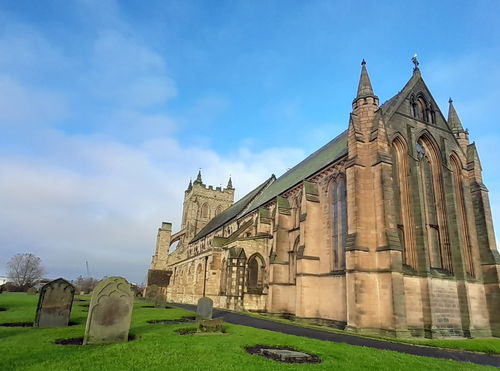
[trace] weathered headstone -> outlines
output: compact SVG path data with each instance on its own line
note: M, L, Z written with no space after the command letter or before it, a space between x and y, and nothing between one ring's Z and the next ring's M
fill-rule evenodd
M99 344L109 344L127 341L130 327L134 296L127 280L121 277L110 277L99 282L93 291L89 308L83 345Z
M59 278L44 285L40 290L39 298L34 325L36 327L63 327L67 326L69 321L75 290L74 286L62 278Z
M213 303L212 299L211 299L207 297L203 297L198 300L197 307L196 315L197 319L212 319Z

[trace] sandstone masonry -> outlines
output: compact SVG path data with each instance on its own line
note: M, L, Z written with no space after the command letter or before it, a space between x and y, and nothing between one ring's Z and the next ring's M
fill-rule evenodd
M235 203L231 179L225 189L204 186L199 172L197 180L186 189L181 230L173 235L171 223L163 223L158 233L156 252L152 259L149 284L159 283L170 301L195 304L201 296L209 296L216 307L286 314L299 320L315 322L359 332L373 332L396 336L457 337L500 336L500 257L496 247L487 187L483 184L481 164L475 144L470 142L451 100L447 120L443 115L422 78L417 61L411 78L399 93L382 105L374 92L363 60L357 95L353 102L347 130L277 179L274 174L251 192ZM177 249L169 254L170 245L178 241Z

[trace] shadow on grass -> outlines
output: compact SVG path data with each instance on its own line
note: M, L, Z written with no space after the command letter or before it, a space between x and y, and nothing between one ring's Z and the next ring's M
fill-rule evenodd
M57 339L54 342L54 344L60 345L79 346L83 346L83 337L77 337L77 338ZM137 335L131 334L129 334L127 342L128 342L140 339L141 337ZM111 344L101 344L104 345L113 345Z
M34 327L34 322L14 322L10 323L0 323L0 326L5 327ZM69 323L68 321L68 326L73 326L80 325L80 323L72 321L70 321ZM59 326L58 328L62 327L66 327L64 326Z

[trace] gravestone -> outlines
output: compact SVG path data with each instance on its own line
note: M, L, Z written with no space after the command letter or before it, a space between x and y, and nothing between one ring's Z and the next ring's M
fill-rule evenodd
M198 300L197 307L196 315L197 319L201 319L204 320L208 319L212 319L213 302L211 298L205 297L203 297Z
M37 327L63 327L67 326L69 321L75 290L75 287L61 277L46 284L41 288L38 302L34 326Z
M93 291L89 308L89 313L87 319L83 345L104 344L123 342L127 341L130 327L134 296L131 290L130 284L123 277L110 277L99 282Z

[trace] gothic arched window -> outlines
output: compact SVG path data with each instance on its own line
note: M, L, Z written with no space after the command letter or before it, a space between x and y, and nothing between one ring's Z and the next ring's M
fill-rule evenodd
M261 293L263 288L264 278L264 260L260 254L256 253L249 258L247 262L247 287L249 292L257 293Z
M222 206L220 205L218 205L215 211L215 216L220 214L222 211Z
M201 217L206 219L207 218L209 217L209 207L207 203L205 203L202 205L201 212Z
M398 232L403 254L403 264L416 269L416 260L415 245L413 229L413 220L411 208L410 188L408 178L409 174L408 159L408 153L406 144L403 139L397 137L393 142L394 166L395 193L394 191L395 200L397 221Z
M423 201L423 214L425 222L429 259L431 268L439 268L452 272L451 254L448 235L445 210L444 192L441 173L441 164L438 147L428 135L424 135L417 141L417 152L420 165L420 176Z
M462 246L465 269L468 274L473 277L475 276L469 231L469 227L467 221L467 216L464 197L463 181L462 172L462 167L459 160L454 154L449 158L453 173L454 192L455 194L457 218Z
M345 180L344 176L339 176L332 184L330 190L331 196L332 242L333 270L340 270L345 269L345 253L347 230L347 216L346 193Z
M425 100L422 96L418 97L418 98L416 102L417 106L417 114L418 118L426 122L428 121L427 112L427 105Z

